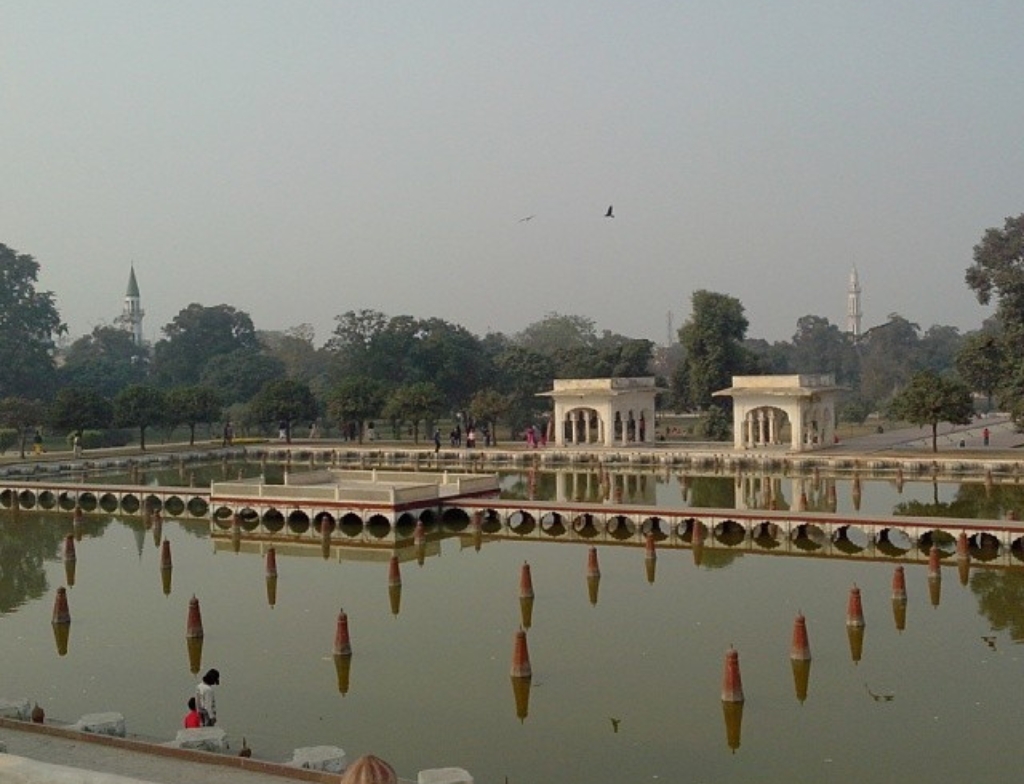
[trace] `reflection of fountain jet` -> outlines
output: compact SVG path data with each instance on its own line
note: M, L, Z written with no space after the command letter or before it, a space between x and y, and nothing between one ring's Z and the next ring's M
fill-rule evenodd
M862 494L861 487L861 481L859 476L855 476L852 485L852 499L854 508L856 511L860 511Z
M70 559L65 558L64 563L66 581L67 587L74 587L75 583L77 561L74 558Z
M796 696L800 704L804 703L807 697L811 662L811 657L805 617L799 612L794 622L790 656Z
M652 533L647 533L645 541L645 567L646 577L649 584L655 583L655 574L657 557L655 540Z
M154 520L152 531L154 546L159 548L161 546L162 538L162 531L163 525L162 520L162 516L157 515Z
M268 604L272 608L276 607L277 599L277 592L278 576L275 574L268 574L266 577L266 592Z
M956 557L959 581L962 586L966 586L969 582L970 566L970 551L968 538L965 531L961 531L957 539L956 552Z
M589 598L591 605L596 605L598 598L598 591L601 573L598 562L598 556L596 548L591 546L588 552L588 558L586 574Z
M906 620L907 596L905 581L905 574L903 566L897 566L894 571L892 583L892 606L895 625L897 630L901 632L905 629Z
M350 685L350 672L352 659L352 655L341 655L335 654L333 658L336 670L338 692L344 696L348 693Z
M65 656L67 652L71 619L67 597L66 588L62 586L57 589L52 616L52 623L58 655Z
M693 561L695 566L699 567L703 561L705 532L703 524L699 521L693 519L691 531L691 542Z
M798 701L802 704L806 701L808 695L809 681L809 677L811 666L811 661L807 660L791 659L791 666L794 682L795 695Z
M169 540L163 540L161 544L160 569L163 592L165 596L170 594L171 590L172 560L170 545Z
M203 637L190 637L186 639L188 654L190 671L193 675L197 675L201 668L203 641Z
M744 702L727 702L723 701L722 705L726 731L727 743L733 754L741 746L741 727Z
M133 535L135 542L139 560L141 563L145 542L145 531L143 527L136 524L132 526Z
M929 595L930 601L933 607L938 607L941 599L941 571L940 552L938 546L933 542L929 552L928 581Z
M532 616L535 598L531 596L529 597L520 597L521 623L523 628L528 630L532 625ZM595 593L595 602L596 600L596 591Z
M861 626L847 626L848 641L850 649L851 659L855 665L861 661L863 650L865 628L862 624Z
M745 698L743 691L737 651L731 645L726 653L723 673L721 697L726 728L728 746L733 752L740 747L740 729L742 718L742 708Z
M389 584L388 588L389 602L390 608L393 616L398 616L400 612L401 597L402 591L402 585L400 584Z
M516 632L511 670L510 675L516 706L516 713L521 722L528 716L529 696L532 680L532 667L530 661L526 634L525 630L521 629Z
M193 595L189 601L186 630L186 639L190 665L190 670L193 674L197 674L201 666L201 661L204 632L201 616L201 611L197 597Z

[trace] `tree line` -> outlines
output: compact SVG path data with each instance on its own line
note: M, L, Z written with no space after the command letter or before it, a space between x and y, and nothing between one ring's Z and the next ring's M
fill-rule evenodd
M731 375L771 373L832 373L844 390L839 417L861 422L872 412L889 412L915 424L961 421L970 416L972 392L1010 412L1020 426L1024 418L1024 214L984 232L964 279L981 304L996 303L996 311L978 330L963 334L955 327L936 325L925 330L895 313L856 339L822 316L800 317L792 340L773 342L750 337L742 303L731 295L701 290L691 294L691 311L673 346L655 349L653 342L599 330L590 317L552 313L514 334L492 333L479 337L459 325L434 317L392 316L373 310L351 310L336 316L333 333L318 347L312 327L304 324L281 332L259 331L248 314L230 305L189 304L162 328L162 337L151 346L137 346L123 324L98 326L58 352L57 340L66 333L53 292L37 291L39 262L0 243L0 428L22 448L36 427L99 435L113 428L134 428L144 449L148 430L186 428L192 442L198 427L231 423L235 433L261 435L318 421L345 437L362 440L368 422L378 422L377 432L418 437L441 421L485 426L496 435L498 423L513 432L544 421L551 404L538 394L551 388L552 379L657 375L664 390L660 408L701 413L699 436L725 438L730 427L729 402L712 394L731 385Z

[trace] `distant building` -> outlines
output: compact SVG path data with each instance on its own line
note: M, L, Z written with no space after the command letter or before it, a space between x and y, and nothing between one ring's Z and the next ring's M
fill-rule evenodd
M855 265L850 272L847 297L847 316L846 331L852 336L855 341L861 337L861 322L862 318L861 301L861 288L859 282L858 273Z
M123 328L131 332L134 344L140 347L143 343L143 337L142 324L144 313L141 307L140 293L133 266L132 264L122 313L118 321Z

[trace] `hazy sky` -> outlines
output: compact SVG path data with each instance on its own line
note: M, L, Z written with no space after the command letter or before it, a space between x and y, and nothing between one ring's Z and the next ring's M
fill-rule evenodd
M976 328L991 310L978 305L962 280L982 231L1024 211L1024 4L1020 0L879 2L518 0L152 2L0 0L0 242L36 257L73 337L119 314L132 261L141 287L147 340L189 303L235 305L266 330L311 322L321 343L342 311L372 307L389 315L439 316L481 335L491 330L515 332L552 311L589 316L603 329L664 342L669 310L677 327L688 317L691 292L703 288L736 296L747 309L750 337L789 339L801 315L821 315L845 329L846 283L853 264L861 276L865 328L897 312L918 324Z

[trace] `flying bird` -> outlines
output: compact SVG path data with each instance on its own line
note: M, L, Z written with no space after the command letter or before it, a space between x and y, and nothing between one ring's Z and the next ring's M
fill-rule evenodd
M604 217L609 218L613 218L615 217L613 213L613 205L609 205Z
M996 644L997 636L982 636L981 638L990 649L996 650Z
M526 222L532 220L535 216L536 215L532 214L522 218L517 222Z
M610 717L609 718L611 722L614 733L618 733L619 729L619 725L622 720L618 718Z

